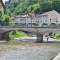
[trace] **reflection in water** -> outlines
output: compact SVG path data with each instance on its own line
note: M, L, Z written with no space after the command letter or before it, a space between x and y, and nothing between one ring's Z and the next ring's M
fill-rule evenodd
M0 44L0 60L52 60L60 51L60 43L33 43L19 42L8 42Z

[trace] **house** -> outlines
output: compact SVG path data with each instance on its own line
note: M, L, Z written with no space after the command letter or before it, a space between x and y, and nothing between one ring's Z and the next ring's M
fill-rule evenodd
M60 24L60 14L54 10L50 11L43 13L38 17L40 17L40 21L39 19L40 22L39 22L40 26L44 24L50 25L53 24Z
M0 12L2 15L3 16L4 15L4 11L5 7L2 0L0 0Z
M60 25L60 14L54 10L51 10L53 11L49 11L41 14L40 15L38 14L34 15L36 14L31 14L23 15L19 15L17 16L12 18L12 20L17 26L19 22L20 27L21 26L29 26L27 27L32 26L38 26L39 27L45 25L49 25L47 26L54 25Z
M18 25L18 22L20 26L37 26L38 24L38 19L37 15L32 14L28 14L26 15L19 15L15 17L11 17L11 18L16 25Z

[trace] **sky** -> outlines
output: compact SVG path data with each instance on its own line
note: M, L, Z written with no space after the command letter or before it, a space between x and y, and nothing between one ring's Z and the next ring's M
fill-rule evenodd
M3 0L4 4L6 2L4 1L9 1L7 0Z

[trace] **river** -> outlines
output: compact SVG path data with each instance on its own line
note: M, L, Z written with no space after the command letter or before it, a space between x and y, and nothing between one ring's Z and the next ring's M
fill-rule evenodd
M60 43L34 43L20 42L6 42L4 43L0 43L0 60L53 60L53 59L60 51Z

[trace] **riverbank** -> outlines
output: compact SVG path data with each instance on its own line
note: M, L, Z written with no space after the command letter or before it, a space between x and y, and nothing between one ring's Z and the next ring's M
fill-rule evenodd
M35 36L31 37L33 36L26 36L24 37L20 37L16 38L16 37L11 39L11 40L8 41L15 42L37 42L37 37ZM60 43L60 40L57 40L53 38L49 38L47 42L47 37L44 36L43 39L43 43ZM3 40L0 41L2 43L3 42L7 42L5 40L1 41Z
M32 37L30 36L27 36L23 37L15 38L9 41L18 42L37 42L37 37L36 36ZM43 39L43 43L60 43L60 40L57 40L53 38L49 38L47 42L47 37L44 36Z
M31 42L35 43L37 39L37 37L26 36L24 37L15 38L9 41L14 42L24 42L33 43Z
M25 37L13 38L16 39L37 39L37 37L35 37L25 36Z
M60 33L56 32L50 32L48 35L48 36L57 40L60 40Z
M6 42L5 39L4 41L0 41L0 43Z
M53 59L54 60L60 60L60 53Z

